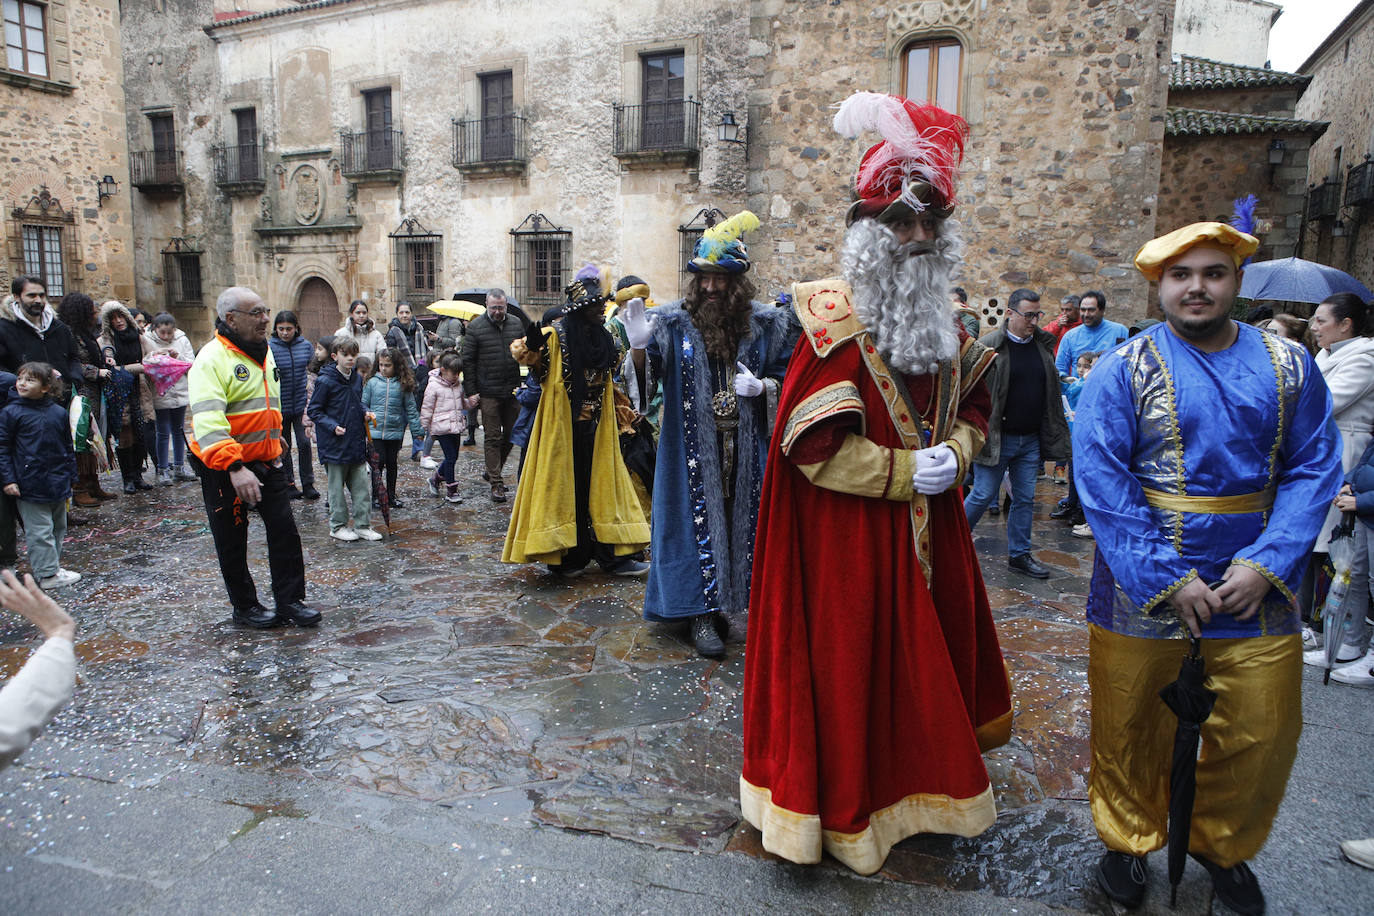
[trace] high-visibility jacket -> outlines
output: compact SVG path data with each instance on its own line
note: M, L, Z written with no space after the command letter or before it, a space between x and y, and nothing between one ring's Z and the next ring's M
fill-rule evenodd
M191 450L208 468L226 471L234 462L273 461L281 454L280 378L270 347L261 365L221 335L217 336L198 353L188 374L192 428Z

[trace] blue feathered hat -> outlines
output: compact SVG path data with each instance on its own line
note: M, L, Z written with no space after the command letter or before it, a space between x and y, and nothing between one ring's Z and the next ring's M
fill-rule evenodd
M758 228L761 222L752 212L745 210L706 230L696 246L693 257L686 266L688 271L696 273L726 273L737 274L747 272L750 266L747 249L741 237L744 233Z

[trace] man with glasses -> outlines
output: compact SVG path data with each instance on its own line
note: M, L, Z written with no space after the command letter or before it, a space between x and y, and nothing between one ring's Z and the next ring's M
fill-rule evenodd
M1090 290L1082 294L1079 305L1080 325L1067 332L1060 340L1055 363L1059 375L1063 377L1076 377L1078 359L1085 353L1109 351L1129 337L1129 332L1125 326L1105 318L1107 303L1105 294L1096 290Z
M201 482L209 523L236 624L254 628L269 628L284 622L302 626L317 625L322 615L304 604L305 582L301 542L290 507L289 486L281 459L280 377L266 339L272 314L252 289L231 286L218 296L216 337L202 348L188 374L192 427L191 452ZM248 509L256 508L266 530L275 612L262 606L247 563Z
M1003 475L1010 474L1013 505L1007 514L1008 568L1037 579L1048 579L1051 570L1032 557L1030 540L1035 484L1043 461L1067 458L1069 436L1054 359L1054 336L1037 326L1043 314L1038 293L1022 287L1011 294L1004 325L979 341L998 354L986 378L991 402L986 443L975 460L973 486L963 505L971 529L998 496Z

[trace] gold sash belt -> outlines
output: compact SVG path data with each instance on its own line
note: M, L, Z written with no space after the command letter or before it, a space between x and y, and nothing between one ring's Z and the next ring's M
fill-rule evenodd
M1276 490L1269 488L1257 492L1227 496L1190 496L1167 493L1149 488L1142 488L1148 505L1163 510L1199 514L1240 514L1264 512L1272 507Z

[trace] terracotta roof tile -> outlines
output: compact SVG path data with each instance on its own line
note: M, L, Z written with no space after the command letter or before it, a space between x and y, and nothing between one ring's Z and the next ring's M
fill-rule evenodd
M1311 80L1311 76L1267 69L1223 63L1202 58L1180 55L1174 60L1170 77L1170 90L1201 90L1274 86L1304 86Z
M1278 133L1308 133L1318 136L1326 130L1328 122L1304 120L1175 107L1169 107L1166 111L1166 135L1184 136L1191 135Z

